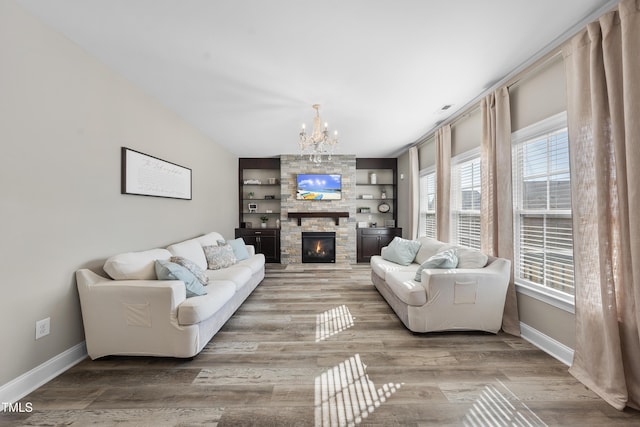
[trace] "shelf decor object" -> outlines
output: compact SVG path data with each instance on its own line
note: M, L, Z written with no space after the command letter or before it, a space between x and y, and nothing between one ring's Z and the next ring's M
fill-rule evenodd
M121 194L126 194L192 200L192 170L188 168L121 146Z

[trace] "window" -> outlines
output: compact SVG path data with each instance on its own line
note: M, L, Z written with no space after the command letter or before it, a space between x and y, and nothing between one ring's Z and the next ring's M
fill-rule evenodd
M515 277L517 282L543 289L551 295L567 294L574 295L572 223L568 135L565 114L561 114L513 134L513 165Z
M421 173L420 180L420 205L419 226L418 230L419 236L424 236L434 238L436 238L436 177L434 169L430 168Z
M480 158L478 150L473 150L473 152L456 157L453 161L452 171L451 194L452 236L452 242L464 246L480 249L480 200L481 191Z

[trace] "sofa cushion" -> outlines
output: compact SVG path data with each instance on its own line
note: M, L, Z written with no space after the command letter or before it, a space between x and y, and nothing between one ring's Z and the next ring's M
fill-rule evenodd
M123 253L110 257L105 263L103 269L113 280L156 280L155 263L156 260L167 260L171 257L171 253L167 250L158 248L144 251Z
M210 246L214 245L215 246L219 240L224 240L224 237L219 233L215 232L211 232L209 233L204 235L197 238L196 239L200 244L202 246Z
M457 268L472 268L470 269L484 268L486 265L488 260L488 256L478 250L470 248L458 246L456 250L458 258L458 264Z
M182 302L178 307L178 323L181 325L188 325L197 324L209 318L221 309L234 295L236 291L236 286L233 282L227 281L214 281L207 289L207 295L190 298Z
M221 240L217 242L219 246L229 245L232 249L237 260L238 261L244 260L250 257L246 247L244 240L241 238L230 240Z
M419 283L414 280L415 273L412 271L392 271L387 273L385 282L397 297L406 304L414 306L423 306L427 301L426 292L424 287Z
M419 241L405 239L398 237L394 237L394 238L387 248L382 254L383 258L388 261L391 261L404 266L411 264L414 260L416 255L419 250L421 245Z
M422 264L438 252L442 250L447 244L439 241L435 239L426 237L421 237L417 240L422 244L415 258L415 263Z
M217 280L223 280L232 281L236 286L236 290L240 289L249 282L252 276L252 270L246 266L237 264L227 268L216 270L207 270L206 273L209 277L210 283Z
M197 239L192 239L173 244L166 248L175 256L182 257L194 262L197 265L203 270L207 268L207 261L202 246Z
M184 282L186 290L186 297L190 298L195 296L199 296L207 294L207 292L196 276L184 267L172 262L161 260L157 260L155 263L156 274L159 280L179 280Z
M388 272L395 271L409 271L415 274L415 271L418 266L415 264L411 264L408 266L402 266L396 263L389 261L385 260L382 256L376 255L371 257L370 264L374 273L384 280ZM383 252L387 249L383 248Z
M209 270L216 270L226 268L234 265L237 261L232 249L231 246L226 245L222 246L216 246L213 245L209 246L204 246L203 249L206 257Z
M209 280L208 276L206 276L205 272L202 268L192 261L188 259L178 256L172 256L168 261L175 263L184 267L194 274L201 283L206 286Z
M247 267L251 270L252 274L256 273L263 269L265 264L265 259L264 254L259 253L251 256L244 260L238 262L237 265Z
M421 276L422 270L426 269L437 268L447 269L454 268L458 265L458 258L456 254L456 249L452 248L435 254L426 261L419 266L415 274L414 280L421 281Z

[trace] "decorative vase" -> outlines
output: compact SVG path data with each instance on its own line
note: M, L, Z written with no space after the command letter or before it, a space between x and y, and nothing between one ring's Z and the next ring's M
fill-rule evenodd
M267 228L267 224L266 222L262 222L261 224L261 228Z
M375 173L371 173L370 176L370 184L377 184L377 175Z

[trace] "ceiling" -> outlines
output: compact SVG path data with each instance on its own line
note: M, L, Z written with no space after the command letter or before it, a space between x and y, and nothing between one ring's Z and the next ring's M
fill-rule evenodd
M396 155L543 50L566 37L566 32L615 2L608 0L331 0L319 1L297 0L17 0L25 8L122 75L212 139L240 157L262 157L297 153L298 131L304 121L310 129L314 113L311 104L320 103L322 119L340 134L339 154L356 154L361 157L383 157ZM453 105L447 111L440 111L444 105Z

